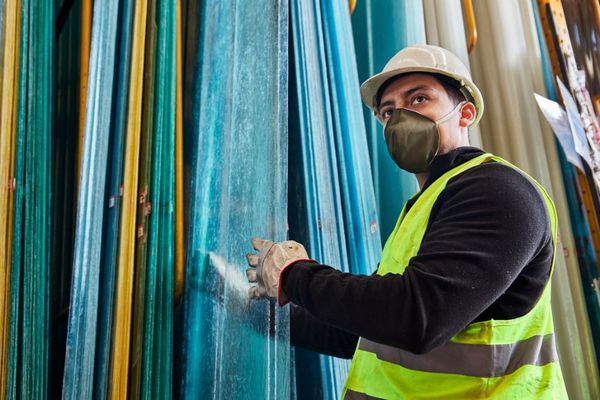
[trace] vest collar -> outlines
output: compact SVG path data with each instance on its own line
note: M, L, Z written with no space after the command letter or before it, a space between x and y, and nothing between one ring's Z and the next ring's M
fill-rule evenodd
M422 189L409 200L406 205L406 211L408 211L421 194L435 181L448 171L468 161L485 153L482 149L470 146L464 146L455 149L446 154L438 155L433 159L430 167L429 176Z
M423 191L446 172L480 155L484 154L483 150L476 147L464 146L455 149L446 154L438 155L433 159L431 165L430 164L429 176L421 192Z

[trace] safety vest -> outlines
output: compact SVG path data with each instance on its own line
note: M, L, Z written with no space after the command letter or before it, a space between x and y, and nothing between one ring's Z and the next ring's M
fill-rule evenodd
M425 354L418 355L401 349L360 338L352 362L342 396L343 399L510 399L566 399L567 395L556 353L550 301L550 278L542 294L533 308L523 316L508 320L491 320L472 323L444 344ZM379 276L391 273L402 274L413 256L417 255L423 239L433 205L440 194L452 178L484 162L495 161L516 169L526 176L529 176L501 158L490 154L483 154L448 171L422 192L408 213L405 205L394 230L389 237L384 247L378 271ZM557 230L557 219L554 204L546 192L533 178L529 177L543 195L551 222L553 246L556 250ZM551 271L554 265L554 254Z

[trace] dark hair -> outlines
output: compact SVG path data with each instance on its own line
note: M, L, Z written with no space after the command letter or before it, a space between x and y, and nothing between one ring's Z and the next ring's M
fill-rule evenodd
M454 79L449 77L445 75L434 73L426 73L433 76L442 86L447 94L453 105L457 105L461 102L467 100L463 94L460 90L460 83ZM378 91L376 99L376 104L378 108L380 103L384 92L392 83L403 75L398 75L389 79L382 84Z
M444 75L440 74L432 74L444 88L450 100L452 101L453 105L456 105L463 101L466 101L466 98L460 90L460 83L454 79Z

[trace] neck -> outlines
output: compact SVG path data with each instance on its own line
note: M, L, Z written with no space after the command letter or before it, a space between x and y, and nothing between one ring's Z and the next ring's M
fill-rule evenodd
M414 175L416 176L419 185L419 189L422 190L429 176L429 173L419 173Z
M436 157L445 155L455 150L460 147L469 146L470 144L468 136L468 131L466 128L462 128L461 133L461 140L460 140L448 149L439 152ZM426 182L430 175L429 172L419 173L415 174L419 185L419 189L422 190Z

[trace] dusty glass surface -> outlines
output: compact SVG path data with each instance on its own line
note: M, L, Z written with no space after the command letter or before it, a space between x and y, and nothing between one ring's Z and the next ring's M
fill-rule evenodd
M192 4L188 11L188 29L186 53L185 110L185 153L189 184L189 227L183 319L183 338L180 394L182 398L247 399L288 398L290 377L289 320L288 309L278 307L266 300L249 302L245 254L252 251L250 237L259 237L285 241L287 210L287 38L288 16L287 1L224 2L215 0Z

